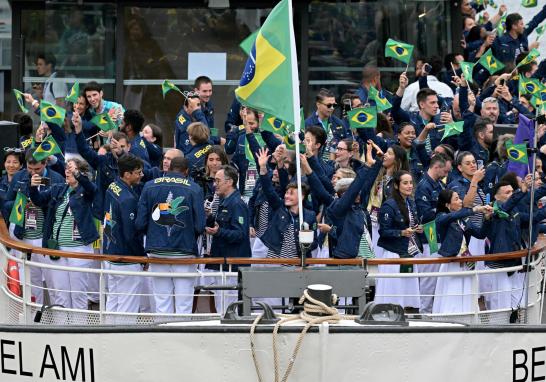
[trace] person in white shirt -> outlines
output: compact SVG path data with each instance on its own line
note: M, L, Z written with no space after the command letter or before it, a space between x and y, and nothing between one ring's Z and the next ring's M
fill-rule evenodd
M47 78L43 86L43 100L50 103L56 104L60 106L64 106L64 100L67 95L67 91L66 84L55 80L57 76L57 72L54 71L56 63L56 59L53 55L39 54L36 59L36 70L39 76Z
M430 59L428 65L426 62L422 69L428 73L427 78L428 87L436 92L440 97L453 99L454 95L452 89L446 84L442 82L436 77L442 69L442 62L438 57ZM417 94L420 89L419 82L417 81L411 84L406 88L402 99L401 106L402 109L409 112L415 111L419 111L419 107L417 103Z

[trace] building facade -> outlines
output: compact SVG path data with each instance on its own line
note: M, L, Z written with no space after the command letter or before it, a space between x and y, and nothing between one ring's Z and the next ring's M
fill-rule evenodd
M0 28L2 82L4 99L0 103L6 120L16 111L16 102L9 90L15 88L28 92L39 92L46 78L38 76L35 64L37 56L44 53L56 58L56 81L64 82L68 89L76 80L81 84L94 80L103 84L106 98L122 103L124 107L140 109L148 120L164 128L165 145L172 144L172 127L174 119L183 102L182 96L169 96L165 101L160 93L163 79L171 79L180 87L190 91L195 76L202 74L212 76L214 84L215 126L221 131L247 58L239 44L259 27L276 1L201 0L197 1L128 1L104 2L81 0L48 1L0 0L0 16L5 22ZM460 39L461 22L454 3L440 0L332 1L293 0L296 37L299 58L302 102L306 115L313 110L315 93L322 87L332 89L338 96L359 86L363 65L375 64L381 69L383 87L395 89L399 73L406 69L403 64L384 58L384 46L389 37L415 45L414 60L426 53L442 56L454 49ZM413 61L408 70L413 71Z

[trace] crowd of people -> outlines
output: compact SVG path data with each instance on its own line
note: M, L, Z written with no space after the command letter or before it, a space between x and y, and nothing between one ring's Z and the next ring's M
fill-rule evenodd
M465 16L462 51L447 54L443 63L439 58L416 59L415 79L405 72L400 75L397 89L392 93L381 87L381 71L375 66L364 66L361 86L340 96L325 88L317 92L315 107L305 120L305 128L299 134L305 149L293 150L293 139L263 128L264 114L234 100L226 118L224 133L218 135L212 102L213 82L206 76L197 78L175 120L174 147L164 147L161 127L146 123L142 113L105 99L101 84L88 82L75 102L66 103L54 86L46 87L42 96L68 109L63 125L44 121L35 129L30 114L16 114L23 135L19 147L3 149L5 173L0 182L0 208L8 225L14 209L25 217L20 225L11 221L10 234L34 246L70 251L172 259L200 257L296 258L303 255L324 258L393 258L474 256L509 252L530 247L537 238L546 210L539 200L546 195L542 162L546 157L546 125L537 118L538 153L536 163L521 175L508 170L507 141L514 140L513 134L496 134L496 124L517 124L521 118L536 120L541 103L533 102L533 94L520 94L520 82L535 78L542 84L546 76L546 61L518 65L539 42L528 42L528 36L546 17L546 5L526 26L521 16L500 6L497 14L478 23L475 5L464 0L461 8ZM396 303L422 313L457 313L471 311L479 296L471 295L471 278L457 277L413 277L376 279L375 301ZM192 313L195 278L138 277L108 274L107 311L120 312ZM31 273L32 293L37 303L44 303L43 282L47 285L50 303L76 309L88 309L88 300L97 300L97 278L84 272L69 272L33 267ZM516 309L524 303L525 271L509 271L480 276L480 293L485 309ZM492 269L522 265L520 259L471 263L379 266L382 273L460 272L475 268ZM352 128L346 114L352 109L376 105L376 99L368 95L374 87L392 106L378 114L376 128ZM149 268L136 263L106 261L106 269L140 272L195 272L198 265L150 264ZM505 69L492 75L478 63L469 79L462 74L461 61L476 62L490 48ZM88 268L101 267L97 261L32 254L33 262ZM62 149L62 153L36 160L37 148L51 135ZM93 117L107 113L117 128L105 133L93 121ZM314 232L314 243L307 249L299 245L299 230L303 225ZM423 225L435 221L438 250L431 251L430 236L423 234ZM462 132L444 138L445 126L457 121L464 122ZM27 93L23 96L33 112L40 113L40 100ZM50 76L52 58L39 57L40 70ZM534 206L531 217L531 168L536 167ZM302 194L298 195L296 157L301 160ZM150 304L142 302L141 294L153 295ZM496 25L503 19L505 32L501 35ZM300 196L303 204L303 222L299 221ZM220 267L208 265L205 270L216 271Z

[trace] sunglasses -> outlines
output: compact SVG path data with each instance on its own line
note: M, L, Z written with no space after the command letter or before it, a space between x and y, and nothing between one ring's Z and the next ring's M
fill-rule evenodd
M321 103L325 106L330 109L332 109L338 106L337 103L329 104Z
M4 147L4 152L9 153L23 153L25 150L21 148L14 148Z

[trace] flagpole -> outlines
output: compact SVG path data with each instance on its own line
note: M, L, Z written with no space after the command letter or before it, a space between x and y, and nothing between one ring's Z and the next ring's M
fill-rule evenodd
M296 153L296 171L297 181L298 203L299 232L300 246L302 243L302 233L304 220L303 219L303 201L301 179L301 170L299 146L300 144L299 133L301 123L300 106L299 81L297 57L293 21L293 17L292 0L288 0L289 26L290 43L291 47L291 75L293 108L294 122L294 137ZM305 266L306 254L302 249L301 264L302 268Z
M537 121L539 110L537 106L536 111L536 117L534 123L534 127L533 142L531 150L532 152L532 162L531 166L532 172L531 179L532 181L531 186L529 218L529 232L526 261L523 266L526 271L524 274L525 276L525 287L523 291L524 297L524 304L525 310L524 323L528 323L528 297L530 280L529 273L529 267L531 255L533 231L533 220L535 199L534 196L535 187L536 169L536 157L538 145L537 139L538 137L538 126Z

